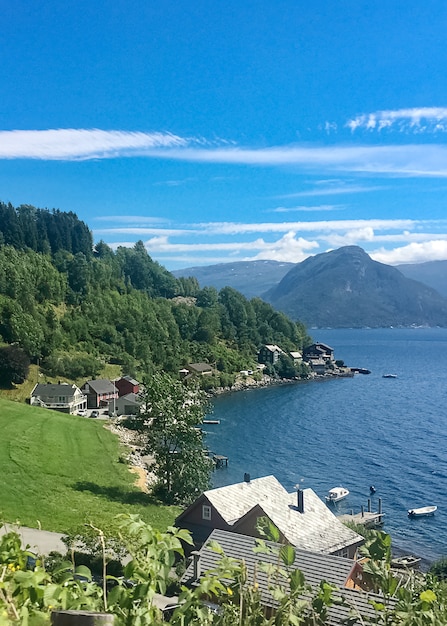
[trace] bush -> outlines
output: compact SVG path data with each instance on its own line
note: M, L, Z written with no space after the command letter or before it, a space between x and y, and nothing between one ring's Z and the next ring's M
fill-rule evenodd
M447 556L443 556L432 564L429 570L429 573L436 577L439 580L447 580Z

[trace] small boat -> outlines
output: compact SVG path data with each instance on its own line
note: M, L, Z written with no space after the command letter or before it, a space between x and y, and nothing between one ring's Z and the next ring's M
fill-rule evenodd
M432 505L434 506L428 506L417 508L409 509L408 512L408 516L411 517L415 517L430 516L434 515L435 511L437 510L437 506Z
M383 374L382 377L385 378L397 378L397 376L398 375L394 374L388 373L390 374Z
M406 555L398 557L392 558L391 562L391 566L395 568L402 569L408 568L409 569L413 569L418 567L421 560L421 558L416 557L412 555Z
M349 490L343 487L337 487L330 489L327 496L326 497L326 501L334 503L339 501L343 499L349 495Z

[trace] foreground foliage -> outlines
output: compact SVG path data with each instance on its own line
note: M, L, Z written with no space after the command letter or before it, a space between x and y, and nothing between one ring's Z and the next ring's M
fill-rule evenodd
M447 622L447 587L433 577L408 578L404 586L389 570L389 539L381 532L368 542L364 551L368 559L365 569L377 586L378 595L371 602L373 610L362 616L344 599L342 591L322 581L317 588L310 588L300 571L293 568L295 553L293 546L283 546L277 550L277 565L262 565L262 555L273 549L260 539L256 550L259 554L260 566L269 575L269 592L277 608L273 614L266 612L257 582L250 577L243 561L227 557L217 543L211 547L220 555L220 562L215 570L204 573L197 586L191 589L181 586L178 601L169 613L163 614L154 601L156 593L166 594L172 584L172 571L177 559L183 555L183 546L192 543L188 531L169 528L163 534L131 515L119 515L116 521L122 544L129 556L123 577L107 575L108 550L102 531L91 525L104 552L104 576L95 583L87 567L76 565L76 560L60 561L50 572L43 559L30 559L31 553L21 548L19 535L11 532L0 539L0 626L43 626L49 624L51 612L57 610L107 611L114 614L116 626L159 626L168 622L175 626L198 624L205 626L322 626L328 623L331 606L337 605L346 607L344 624L396 626L444 626Z

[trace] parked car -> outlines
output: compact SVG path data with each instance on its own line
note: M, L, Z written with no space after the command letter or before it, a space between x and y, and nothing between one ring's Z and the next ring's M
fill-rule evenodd
M92 418L96 418L99 417L100 414L98 410L93 410L91 413L90 417Z
M83 417L87 416L87 410L85 409L80 409L77 411L77 415L80 416L85 416Z

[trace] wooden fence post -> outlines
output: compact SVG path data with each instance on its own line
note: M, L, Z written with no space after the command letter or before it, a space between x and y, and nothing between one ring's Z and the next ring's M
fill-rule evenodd
M51 622L52 626L113 626L115 617L114 614L83 611L68 610L64 611L53 611L51 614Z

